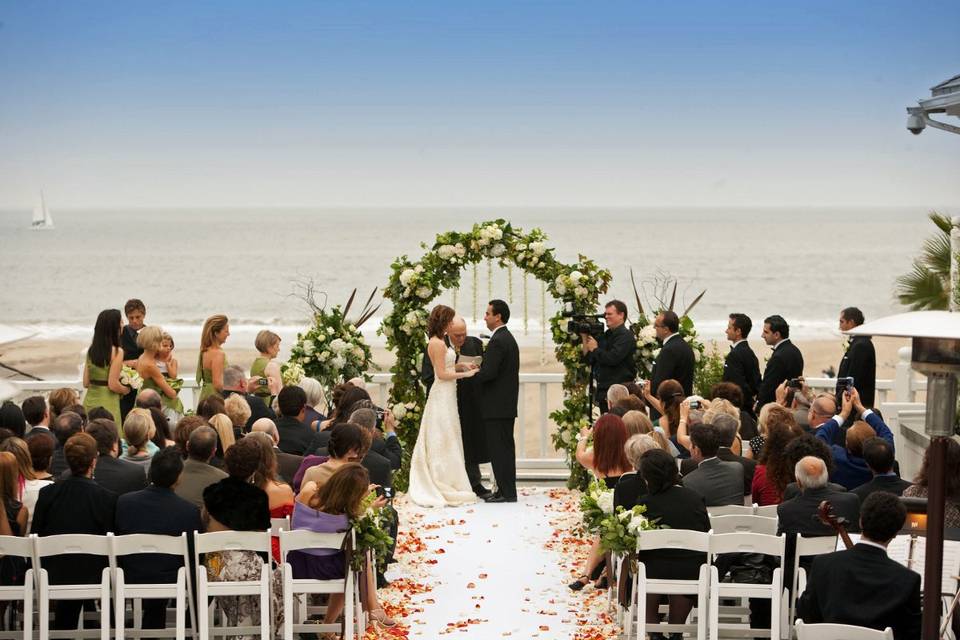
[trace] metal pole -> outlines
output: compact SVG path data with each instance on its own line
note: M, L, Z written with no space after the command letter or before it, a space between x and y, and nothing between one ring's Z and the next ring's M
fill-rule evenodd
M952 218L952 227L950 236L951 240L951 272L949 302L949 310L953 312L960 312L960 215Z
M945 436L932 437L929 447L928 475L927 534L925 557L922 628L922 640L940 640L939 631L941 611L942 562L944 529L945 485L945 462L947 442Z

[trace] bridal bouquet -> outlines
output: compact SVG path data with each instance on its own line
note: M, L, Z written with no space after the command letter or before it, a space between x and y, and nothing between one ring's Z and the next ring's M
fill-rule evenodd
M604 516L600 522L599 531L601 546L604 551L619 554L630 554L636 552L637 542L637 537L640 531L652 530L659 528L656 523L643 516L646 510L646 506L638 505L628 510L621 506L617 506L615 512Z
M372 506L378 495L372 491L364 500L361 506L361 516L350 520L356 539L356 548L352 559L353 563L352 570L361 571L364 557L367 551L372 551L378 567L385 567L387 555L394 540L388 535L392 507L387 506L379 508Z
M581 498L580 504L583 520L582 525L584 530L589 533L601 533L603 520L614 513L613 496L613 490L608 488L600 481L593 479Z
M171 386L172 389L178 393L182 390L184 382L183 378L170 378L165 381Z
M120 383L134 390L139 390L143 385L143 379L136 370L128 366L123 366L120 375Z

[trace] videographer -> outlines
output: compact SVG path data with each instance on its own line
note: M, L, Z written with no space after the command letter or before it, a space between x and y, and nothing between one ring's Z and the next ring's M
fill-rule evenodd
M607 398L607 391L613 384L622 384L633 381L636 375L636 370L633 356L636 348L636 340L632 332L626 327L627 306L620 300L612 300L605 305L604 319L608 328L597 339L587 333L580 333L584 360L592 366L596 382L595 399L603 414L608 411Z

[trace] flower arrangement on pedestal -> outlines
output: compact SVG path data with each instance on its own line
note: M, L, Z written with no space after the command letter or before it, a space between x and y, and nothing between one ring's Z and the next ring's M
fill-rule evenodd
M383 296L392 300L393 310L383 320L379 333L386 337L387 347L396 353L390 398L398 423L397 432L409 452L415 442L426 394L419 380L419 370L426 344L427 305L444 290L457 288L463 268L489 260L504 268L515 266L540 280L554 298L569 304L578 313L591 313L597 306L599 295L607 291L611 277L610 273L581 254L576 264L563 264L556 259L544 233L538 228L526 233L503 219L474 224L470 231L439 233L432 245L422 245L426 253L416 262L405 255L393 261L391 275ZM549 416L558 426L553 438L555 446L566 453L571 470L570 486L586 486L585 472L575 460L576 435L586 419L586 386L589 370L581 363L578 337L567 334L562 314L558 312L550 320L557 360L565 367L563 407ZM401 490L406 487L407 461L395 483Z

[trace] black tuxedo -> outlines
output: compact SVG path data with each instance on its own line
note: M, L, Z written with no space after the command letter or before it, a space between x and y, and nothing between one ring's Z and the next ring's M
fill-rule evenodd
M505 325L495 330L486 348L480 370L474 378L481 384L481 400L480 409L486 433L488 449L499 493L506 498L516 500L516 458L513 432L516 417L519 391L519 349L516 341Z
M814 557L806 589L797 601L797 615L807 623L813 624L822 622L863 626L877 629L892 628L896 640L913 640L921 637L921 599L920 590L921 576L888 557L884 550L861 543L848 550Z
M667 339L662 346L653 368L650 391L655 397L660 384L666 380L673 379L680 383L686 396L692 395L695 358L692 348L685 342L678 332ZM656 419L660 414L653 409L651 418Z
M789 339L783 339L773 351L766 365L757 396L757 410L766 404L775 401L775 393L778 386L786 380L799 377L803 375L804 360L800 351Z
M860 498L861 504L872 493L876 491L884 491L901 497L904 490L912 484L895 475L887 475L885 476L874 476L872 480L851 490L851 492L855 494Z
M757 463L756 460L746 458L735 454L727 447L719 447L716 457L723 461L732 462L737 462L743 466L743 476L744 486L743 495L750 495L752 481ZM698 463L691 458L682 459L680 470L682 477L686 475L698 468Z
M758 359L745 339L731 348L725 359L722 381L731 382L740 387L744 398L743 407L752 412L761 381Z
M874 407L875 397L876 371L876 356L874 346L869 336L855 336L851 338L849 346L840 363L837 377L854 377L854 385L858 392L863 405L868 408Z
M294 417L281 416L276 422L279 438L278 448L283 452L302 456L314 453L320 446L319 434L315 432L308 426Z

